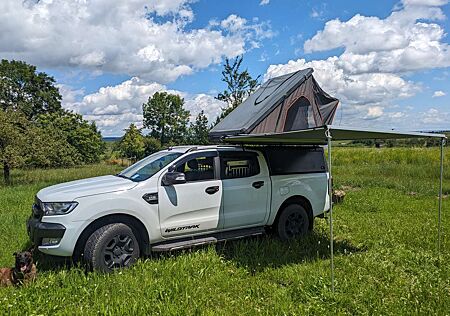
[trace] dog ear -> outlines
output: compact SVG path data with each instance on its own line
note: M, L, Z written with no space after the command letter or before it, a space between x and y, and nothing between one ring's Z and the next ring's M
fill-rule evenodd
M13 255L15 258L17 256L17 252L14 252Z
M33 245L29 247L27 251L33 254L35 249L35 246Z

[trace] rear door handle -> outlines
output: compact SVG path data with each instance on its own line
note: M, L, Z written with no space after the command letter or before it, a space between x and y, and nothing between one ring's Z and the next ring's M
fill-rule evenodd
M262 187L263 185L264 187L264 181L255 181L257 182L253 182L252 185L254 188L258 189Z
M207 193L211 195L219 191L219 186L212 186L205 189L206 194Z

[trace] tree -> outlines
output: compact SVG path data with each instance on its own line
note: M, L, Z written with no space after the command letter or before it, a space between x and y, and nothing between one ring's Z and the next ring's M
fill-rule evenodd
M142 135L140 130L132 122L129 127L125 130L125 134L122 138L119 143L119 149L122 155L128 158L137 159L135 160L142 158L144 154L145 150L144 136Z
M172 142L179 144L182 144L185 140L190 112L183 108L184 103L184 99L177 95L166 93L168 92L157 92L151 97L143 105L144 127L149 128L151 136L159 139L162 145Z
M195 122L190 124L190 142L193 144L205 145L209 143L208 133L209 134L208 120L203 110L197 115Z
M24 156L26 152L26 137L28 125L28 122L24 114L20 112L12 111L11 109L5 110L0 109L0 160L3 166L3 176L6 184L10 184L10 170L14 167L21 164L24 160Z
M36 72L36 67L21 61L10 61L3 59L0 64L0 107L4 110L9 109L22 111L25 115L27 119L33 119L38 115L43 113L56 112L61 111L61 96L53 78L42 72Z
M230 60L226 58L223 71L222 72L222 81L226 83L227 87L223 92L218 94L215 98L218 100L223 101L227 103L227 107L223 109L221 115L216 119L216 124L246 99L250 94L256 90L260 76L255 79L252 78L247 69L240 71L240 67L243 60L243 55L236 57L230 64Z
M87 121L79 114L66 111L61 111L57 113L51 113L39 115L37 119L37 125L47 131L47 133L52 134L57 137L65 139L69 145L76 149L79 155L79 159L78 163L92 163L99 162L102 154L105 152L106 146L99 131L94 123L90 123Z

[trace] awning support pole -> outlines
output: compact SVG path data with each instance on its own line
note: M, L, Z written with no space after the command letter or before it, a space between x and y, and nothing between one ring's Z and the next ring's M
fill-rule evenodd
M440 259L441 238L441 222L442 204L442 200L443 180L443 171L444 149L445 139L443 138L441 139L440 154L440 177L439 194L438 215L438 256Z
M329 215L330 237L330 242L331 272L331 284L332 292L336 291L335 290L334 285L334 256L333 239L334 241L333 234L333 228L332 199L332 174L331 169L332 171L331 152L331 132L329 128L326 129L325 135L327 139L328 159L328 171L329 175L328 180L328 185L329 207Z

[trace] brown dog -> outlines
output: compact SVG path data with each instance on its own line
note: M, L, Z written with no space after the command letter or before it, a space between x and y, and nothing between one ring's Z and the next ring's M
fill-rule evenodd
M32 251L26 251L22 252L14 253L15 259L15 268L0 268L0 286L4 286L19 285L31 282L36 278L37 271L36 266L33 261Z

